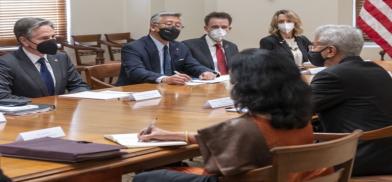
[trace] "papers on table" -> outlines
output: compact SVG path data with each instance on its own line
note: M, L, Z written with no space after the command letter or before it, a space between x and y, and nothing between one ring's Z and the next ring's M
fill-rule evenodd
M129 134L120 134L104 135L105 138L109 140L113 141L121 145L129 148L144 147L154 147L171 146L186 145L188 144L184 141L155 141L143 142L139 141L137 137L137 133L131 133Z
M223 75L219 77L218 77L213 80L207 80L193 79L189 82L186 82L186 85L197 85L211 83L217 83L226 81L230 80L230 76L228 75Z
M65 134L61 127L51 127L53 128L48 128L44 129L36 130L25 132L19 133L19 134L16 139L16 141L24 141L41 138L48 137L56 138L65 136Z
M3 123L7 122L6 121L6 119L3 113L0 112L0 124ZM1 128L0 127L0 129L1 129Z
M325 69L327 67L318 67L314 68L311 68L300 72L303 74L309 74L314 75L321 71Z
M112 91L106 90L108 91L100 91L96 92L92 91L87 91L70 94L62 95L60 95L60 97L71 98L81 98L92 99L105 100L114 99L125 98L129 97L131 93L129 92Z
M17 116L30 114L44 112L50 111L55 109L55 107L54 105L44 104L36 104L38 105L34 105L16 106L0 106L0 112L3 112L3 114L10 115L15 115Z
M23 106L0 106L0 112L12 112L26 110L31 109L35 109L39 107L38 105L25 105Z
M95 99L102 100L119 99L123 98L137 101L150 99L159 98L162 96L158 90L145 91L141 92L130 92L112 91L108 90L106 91L88 91L80 92L72 94L60 95L60 97L71 98L76 98Z
M221 98L210 100L207 101L204 106L206 108L217 108L230 106L234 105L234 101L229 97L223 97L225 98Z

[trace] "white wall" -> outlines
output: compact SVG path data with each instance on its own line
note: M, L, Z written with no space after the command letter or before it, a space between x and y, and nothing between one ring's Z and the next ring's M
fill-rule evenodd
M130 31L135 39L147 34L148 30L150 16L154 13L164 10L181 12L183 21L185 27L178 40L199 37L203 34L203 19L205 15L212 11L225 11L229 13L233 16L233 27L232 32L228 35L228 39L238 44L240 49L255 47L259 47L258 43L261 37L268 35L269 23L274 12L279 9L291 9L298 13L303 22L304 33L309 39L313 40L313 31L317 26L325 24L347 24L352 25L352 0L298 0L294 1L282 0L244 0L240 1L236 0L71 0L71 30L73 34L103 33L120 32ZM378 53L381 48L371 48L365 47L361 55L366 59L371 59L375 60L379 59Z

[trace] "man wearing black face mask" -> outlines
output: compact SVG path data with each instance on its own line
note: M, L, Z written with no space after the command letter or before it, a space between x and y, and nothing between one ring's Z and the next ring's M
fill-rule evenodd
M207 80L214 79L215 75L212 70L202 65L193 58L188 48L182 43L173 41L178 37L183 26L181 22L180 15L179 13L166 12L160 12L151 17L149 35L141 38L140 39L125 45L122 49L122 60L121 71L117 83L118 86L140 83L161 83L182 85L191 80L191 77L196 77Z
M53 25L50 21L39 18L22 18L15 23L14 30L15 35L20 45L18 50L10 54L0 57L0 99L5 98L13 98L17 99L26 97L31 98L64 94L67 89L70 92L76 92L89 90L89 88L82 80L79 74L75 69L72 63L66 54L57 52L57 44L54 38L55 34Z
M315 38L309 52L310 60L315 66L326 66L327 68L315 75L311 83L314 110L318 115L325 132L351 132L356 129L360 129L364 131L373 130L392 125L392 79L386 70L372 62L365 62L359 56L364 42L360 31L350 26L344 25L328 25L317 28ZM392 157L390 157L392 152L392 139L388 138L368 141L360 141L354 163L353 176L367 175L375 175L392 174Z

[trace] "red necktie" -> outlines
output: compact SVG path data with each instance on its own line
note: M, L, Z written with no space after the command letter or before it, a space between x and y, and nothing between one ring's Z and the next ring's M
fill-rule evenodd
M228 71L226 63L225 56L224 54L220 43L216 43L218 44L215 44L216 48L216 53L217 61L218 71L223 75L228 74Z

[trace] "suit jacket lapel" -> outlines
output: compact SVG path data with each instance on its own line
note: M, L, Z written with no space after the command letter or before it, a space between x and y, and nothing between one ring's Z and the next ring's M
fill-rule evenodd
M25 71L27 75L30 75L32 81L36 83L39 87L42 93L45 93L42 95L48 95L48 92L46 86L42 80L39 72L35 66L32 62L23 51L21 47L20 47L15 54L18 59L19 63L20 66L21 64L21 68Z
M61 66L58 61L56 57L51 55L48 55L47 58L52 68L53 72L55 78L54 78L56 83L55 88L55 94L56 96L58 92L59 94L59 88L61 88L60 85L62 82L61 78L63 78L61 74Z
M277 38L279 42L286 51L291 55L292 55L291 49L288 45L286 41L281 37L277 37Z
M211 53L206 40L205 36L208 36L206 35L205 35L201 37L200 40L200 45L199 43L202 52L209 53L204 55L207 57L210 67L209 65L209 67L213 69L214 68L214 64L213 59L211 55ZM203 60L198 60L201 61Z
M223 40L223 46L225 53L226 60L227 66L229 66L231 58L231 55L232 57L234 51L233 51L231 46L228 46L230 45L226 42L228 41Z
M161 73L161 69L160 62L159 52L157 48L152 39L148 36L146 36L144 42L145 40L145 48L147 52L150 57L150 64L152 71L156 72L157 73Z

